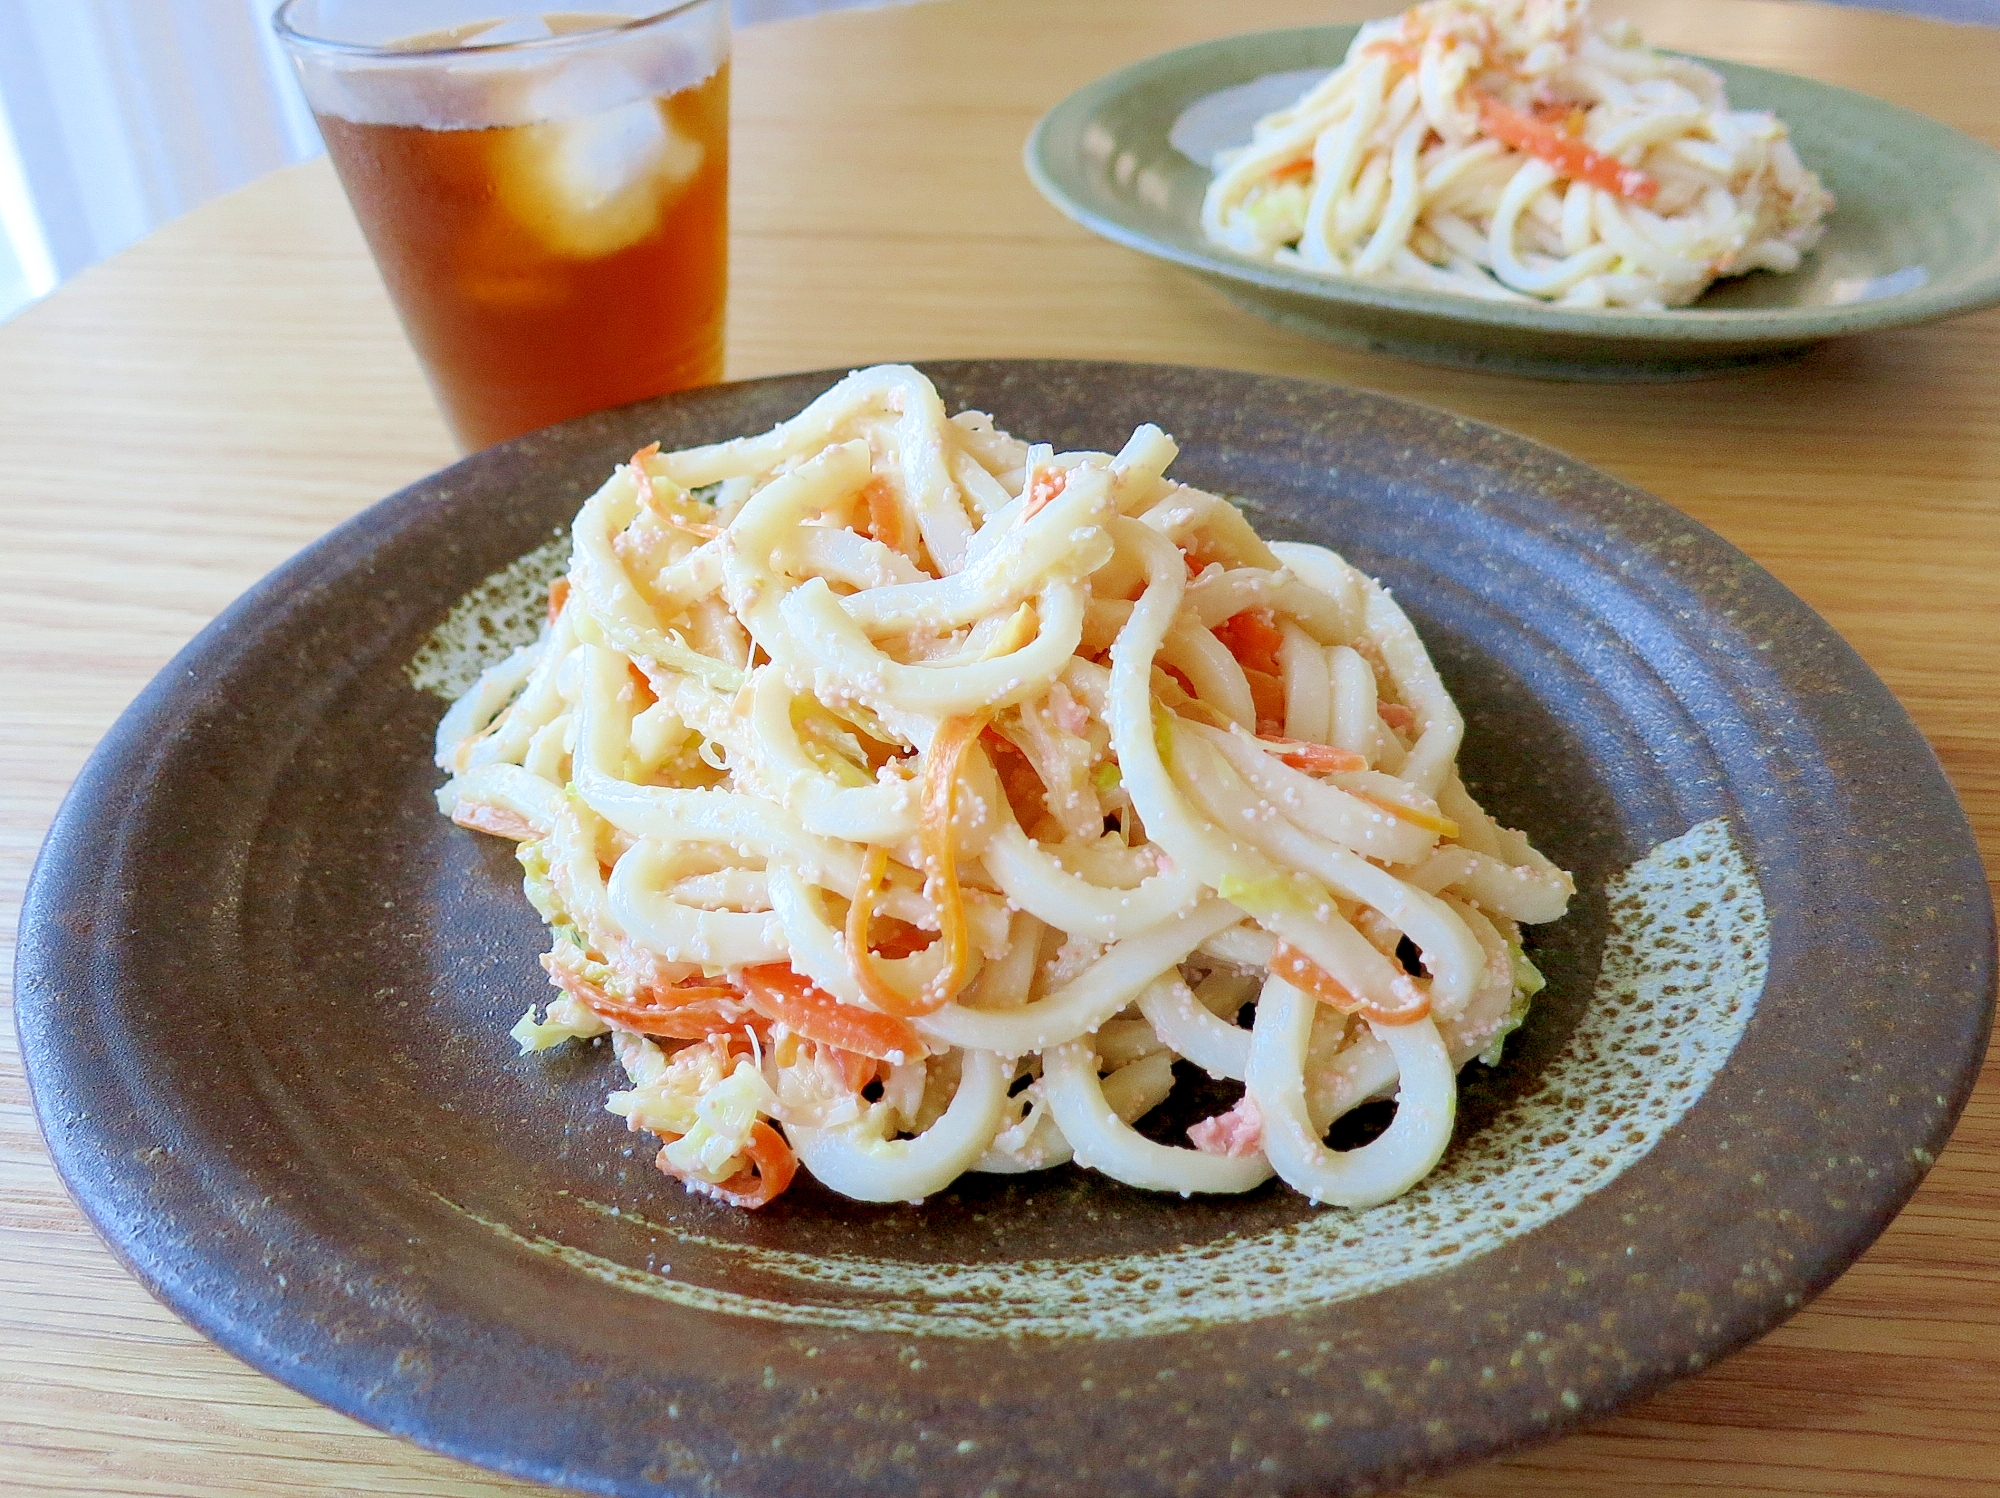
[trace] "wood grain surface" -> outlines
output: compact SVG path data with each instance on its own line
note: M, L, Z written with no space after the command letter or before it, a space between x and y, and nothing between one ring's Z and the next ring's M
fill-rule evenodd
M2000 864L2000 312L1826 347L1784 367L1676 386L1589 387L1434 369L1322 346L1248 318L1176 272L1094 240L1041 203L1017 165L1021 140L1037 114L1089 78L1141 56L1225 32L1361 17L1368 6L1291 0L943 0L760 27L739 38L731 374L953 356L1089 356L1196 363L1341 380L1436 404L1537 437L1664 497L1749 551L1830 620L1890 684L1935 746L1977 828L1989 865ZM454 456L324 161L281 173L177 222L0 329L0 927L8 954L29 863L67 783L118 711L199 626L265 571L349 514ZM1990 1060L1967 1115L1916 1199L1868 1254L1817 1302L1756 1346L1593 1429L1416 1486L1425 1495L2000 1495L2000 1072ZM31 1113L12 1025L0 1026L0 1493L494 1495L531 1490L420 1450L319 1408L209 1346L152 1301L102 1247L51 1172ZM1623 5L1658 42L1791 70L1884 96L2000 145L2000 33L1771 0L1643 0Z

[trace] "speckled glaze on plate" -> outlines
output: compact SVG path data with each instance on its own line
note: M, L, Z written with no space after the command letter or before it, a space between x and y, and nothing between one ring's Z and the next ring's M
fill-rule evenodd
M1039 190L1068 217L1112 241L1185 267L1240 305L1301 333L1418 359L1558 378L1655 380L1699 376L1791 354L1824 339L1940 319L2000 302L2000 152L1915 112L1861 94L1776 71L1702 57L1723 75L1732 106L1773 110L1788 123L1802 159L1820 174L1839 199L1825 238L1797 273L1757 274L1722 282L1692 307L1659 312L1595 311L1495 302L1350 282L1250 260L1209 244L1200 232L1199 206L1211 174L1170 140L1176 120L1197 102L1272 75L1337 66L1358 28L1348 25L1264 32L1209 41L1141 61L1085 86L1043 117L1027 140L1024 164Z
M1929 750L1883 686L1821 621L1748 559L1673 510L1535 444L1425 408L1312 383L1170 367L992 361L930 367L946 399L1058 446L1113 447L1142 419L1180 438L1180 477L1248 497L1269 533L1328 541L1396 587L1468 716L1465 772L1486 804L1578 874L1579 899L1535 947L1551 984L1497 1069L1469 1072L1454 1146L1437 1174L1397 1204L1360 1215L1313 1208L1275 1184L1243 1199L1180 1201L1073 1171L969 1179L920 1208L850 1204L804 1180L765 1212L742 1216L681 1192L601 1107L614 1067L603 1046L519 1059L504 1029L546 987L534 959L545 941L506 846L439 818L427 745L442 703L410 686L408 663L461 596L550 538L615 461L650 439L674 446L768 428L832 381L819 373L716 388L587 418L474 457L385 501L281 567L200 635L127 711L85 768L46 843L25 907L16 1008L38 1114L61 1173L116 1252L163 1301L234 1354L333 1407L475 1463L601 1493L820 1498L1208 1498L1367 1492L1582 1423L1757 1336L1835 1277L1887 1224L1947 1136L1983 1052L1993 1001L1993 917L1969 831Z

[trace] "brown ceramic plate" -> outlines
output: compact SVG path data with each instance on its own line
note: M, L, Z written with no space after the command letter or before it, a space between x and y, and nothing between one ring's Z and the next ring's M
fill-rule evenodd
M1991 910L1969 831L1929 750L1886 690L1824 624L1750 560L1669 508L1534 444L1412 405L1315 384L1173 367L968 362L931 368L946 397L1059 446L1113 447L1142 419L1179 436L1183 478L1250 497L1270 532L1329 541L1396 586L1468 714L1467 770L1485 802L1579 875L1580 898L1537 948L1551 985L1498 1068L1471 1072L1454 1147L1436 1176L1400 1202L1359 1214L1313 1209L1283 1188L1216 1202L1149 1196L1076 1171L970 1179L920 1208L853 1205L806 1182L755 1216L720 1209L661 1179L601 1103L613 1066L603 1048L518 1059L504 1029L545 986L533 958L544 942L505 846L440 819L427 747L441 704L410 686L405 665L461 594L550 536L614 462L648 439L674 446L767 428L831 382L823 373L717 388L585 419L474 457L387 500L290 561L203 632L123 716L83 772L46 844L26 903L16 1007L37 1107L58 1167L109 1243L156 1295L230 1352L341 1411L483 1465L604 1493L694 1495L1301 1495L1374 1489L1581 1423L1757 1337L1843 1270L1901 1206L1949 1132L1984 1048L1994 991Z

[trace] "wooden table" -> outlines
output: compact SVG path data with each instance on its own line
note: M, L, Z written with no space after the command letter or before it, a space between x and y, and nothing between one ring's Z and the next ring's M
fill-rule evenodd
M1197 363L1327 378L1417 398L1533 435L1665 497L1751 552L1832 621L1896 690L1935 746L2000 868L2000 312L1829 347L1792 366L1673 387L1587 387L1445 371L1325 347L1250 319L1171 270L1096 241L1040 203L1017 165L1020 142L1036 114L1091 77L1141 56L1227 31L1361 17L1364 1L946 0L759 28L740 37L731 375L954 355L1088 356ZM70 777L114 716L185 639L258 576L342 518L454 456L323 160L276 175L172 225L0 330L0 914L9 944L30 859ZM1991 1062L1956 1137L1908 1210L1824 1297L1755 1347L1587 1432L1415 1487L1426 1495L2000 1494L2000 1073ZM416 1449L318 1407L213 1349L148 1298L101 1246L52 1173L34 1128L11 1025L0 1028L0 1491L72 1494L493 1494L531 1490ZM2000 35L1865 12L1756 0L1660 0L1628 6L1658 42L1794 70L1896 100L2000 145Z

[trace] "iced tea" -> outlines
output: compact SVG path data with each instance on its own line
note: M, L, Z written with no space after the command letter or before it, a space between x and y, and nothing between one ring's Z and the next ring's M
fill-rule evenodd
M578 414L720 379L727 274L728 70L726 40L623 37L600 15L551 15L539 20L557 38L553 57L506 59L448 33L391 43L383 67L347 69L339 87L307 88L330 153L413 346L460 444L471 450ZM563 44L588 42L593 28L604 36L604 55L563 55ZM470 58L434 74L408 65L419 56Z

